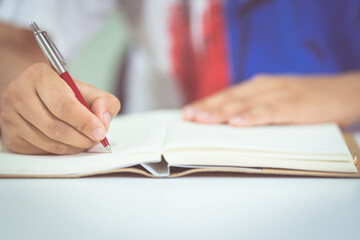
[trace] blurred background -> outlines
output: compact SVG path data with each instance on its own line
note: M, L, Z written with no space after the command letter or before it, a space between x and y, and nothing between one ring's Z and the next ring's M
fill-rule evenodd
M116 94L116 80L118 73L117 68L121 60L120 57L124 54L129 33L121 11L114 11L106 20L104 24L98 32L94 35L90 41L83 46L79 53L69 64L69 69L74 77L94 85L106 91Z
M185 104L213 94L229 86L249 80L257 74L328 74L341 73L360 69L359 0L317 0L155 0L61 0L0 0L0 22L14 26L20 29L29 29L28 25L30 21L36 21L41 28L49 33L67 61L73 76L114 94L119 97L122 103L121 112L136 112L160 108L179 108Z

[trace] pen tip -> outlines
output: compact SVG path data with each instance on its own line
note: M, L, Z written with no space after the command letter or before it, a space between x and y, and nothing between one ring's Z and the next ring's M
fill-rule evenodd
M112 153L112 151L110 145L108 145L104 148L106 148L107 152Z

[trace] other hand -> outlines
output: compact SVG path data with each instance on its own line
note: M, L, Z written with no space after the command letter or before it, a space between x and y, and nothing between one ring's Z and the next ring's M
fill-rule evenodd
M300 124L330 122L336 122L342 126L348 126L360 120L360 73L348 73L334 76L302 76L280 75L259 75L247 82L227 89L207 98L192 103L185 107L183 113L185 119L191 121L202 123L227 123L233 126L254 126L272 124Z

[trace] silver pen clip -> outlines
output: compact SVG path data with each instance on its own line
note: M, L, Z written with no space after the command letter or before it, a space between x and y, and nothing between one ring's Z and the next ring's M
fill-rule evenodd
M59 59L61 63L65 66L66 66L66 62L65 62L64 58L54 43L51 39L46 31L42 31L42 32L44 35L44 36L50 44L52 48L53 48L56 55Z
M42 31L35 22L30 22L30 27L34 33L34 35L39 45L43 52L50 62L53 68L57 71L59 75L67 71L66 68L66 64L64 59L62 55L59 51L55 44L53 42L48 35L46 31Z

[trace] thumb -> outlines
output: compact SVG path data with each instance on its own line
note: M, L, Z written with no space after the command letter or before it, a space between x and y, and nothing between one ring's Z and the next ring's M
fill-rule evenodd
M94 114L102 121L107 131L109 129L110 123L113 118L117 115L120 109L120 103L119 101L116 97L111 94L107 93L108 94L99 97L94 100L91 105L91 109Z
M106 130L108 130L110 125L111 120L117 115L120 110L121 104L117 97L107 92L97 88L95 86L76 80L76 83L89 106L91 110L105 126Z

